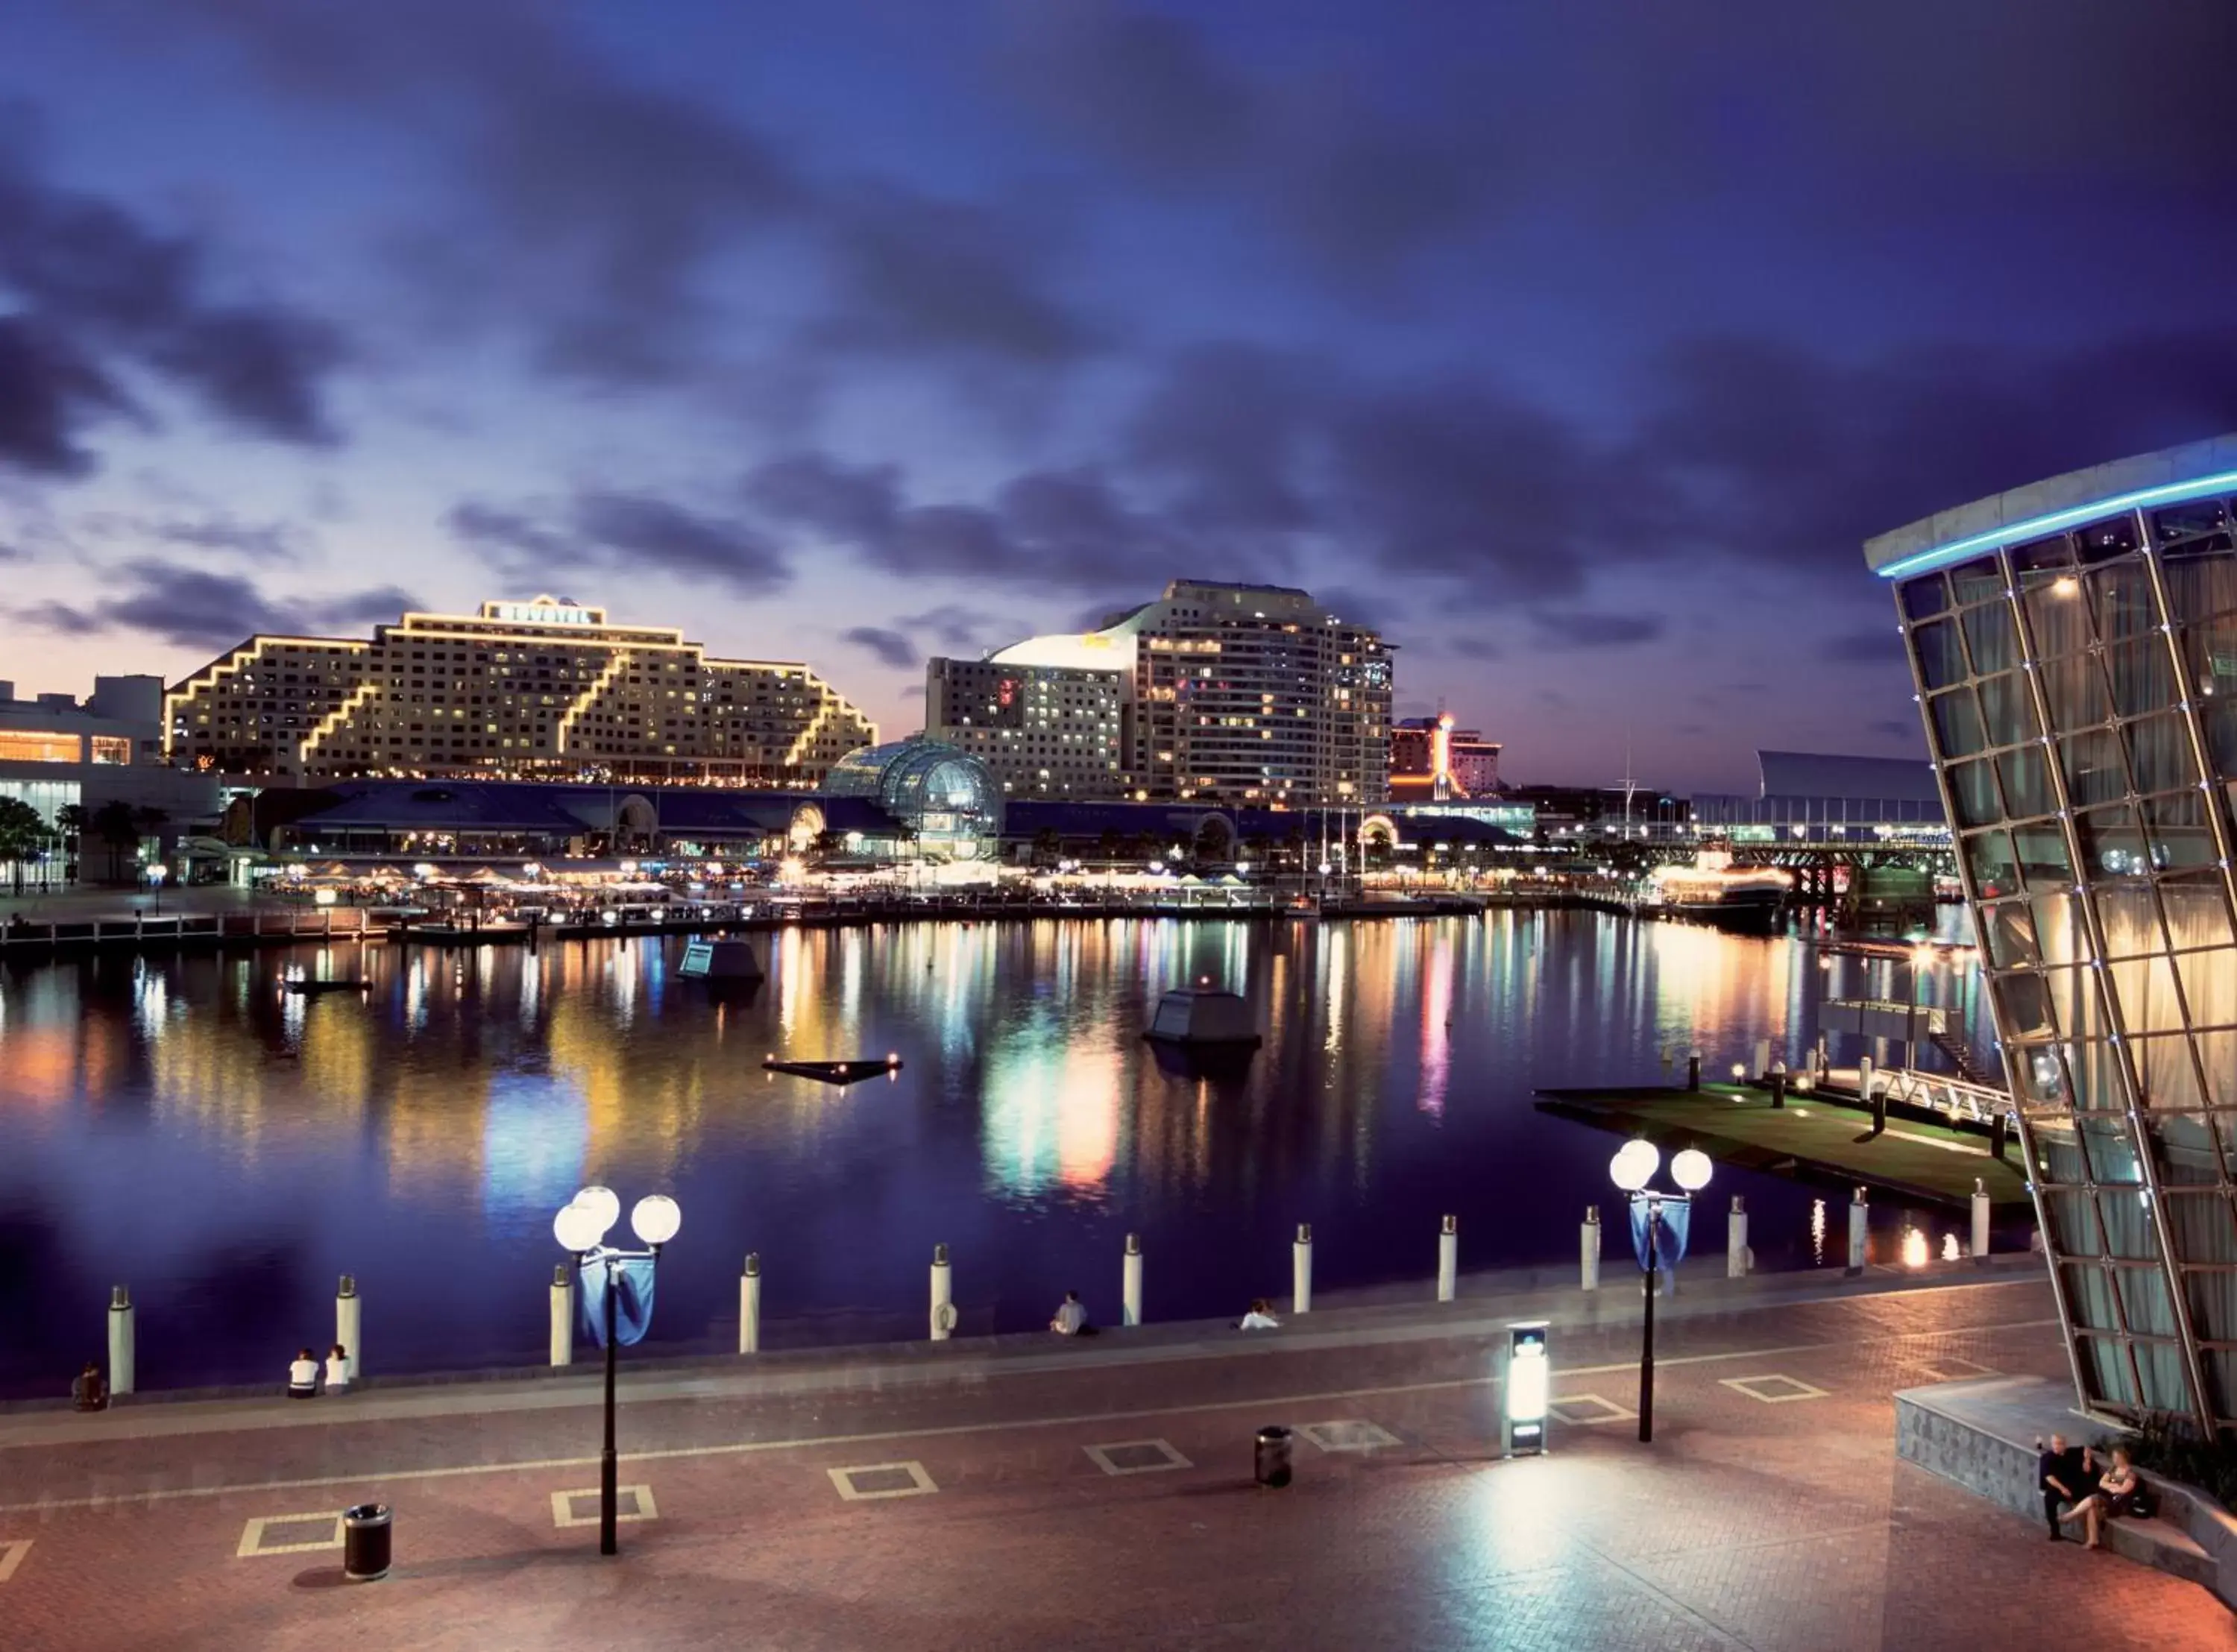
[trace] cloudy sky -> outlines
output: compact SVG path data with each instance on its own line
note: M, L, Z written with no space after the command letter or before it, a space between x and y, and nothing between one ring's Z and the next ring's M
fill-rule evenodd
M921 660L1081 624L1184 573L1304 584L1399 643L1402 710L1451 709L1506 743L1518 780L1612 780L1630 740L1641 778L1670 787L1745 785L1757 745L1896 754L1922 749L1886 594L1862 567L1860 539L1933 509L2093 461L2237 427L2237 8L2222 0L1886 0L1851 7L1765 0L843 0L562 5L492 0L19 0L0 14L0 678L82 693L96 668L181 674L255 627L364 628L401 609L553 590L748 657L807 658L897 734L920 721Z

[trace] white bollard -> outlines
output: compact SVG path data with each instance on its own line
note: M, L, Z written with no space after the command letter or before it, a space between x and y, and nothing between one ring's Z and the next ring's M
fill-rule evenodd
M935 1247L930 1272L930 1339L945 1340L951 1338L957 1317L952 1300L952 1274L947 1246L939 1243Z
M1870 1056L1860 1057L1858 1070L1858 1098L1868 1106L1871 1102L1875 1070L1873 1062Z
M1971 1234L1971 1255L1977 1264L1985 1266L1990 1250L1990 1201L1982 1179L1976 1177L1975 1188L1970 1199Z
M1867 1246L1868 1209L1866 1188L1861 1185L1856 1188L1849 1212L1849 1241L1846 1275L1859 1276L1864 1270Z
M1122 1264L1122 1324L1125 1326L1138 1326L1142 1323L1143 1285L1143 1254L1138 1234L1128 1234Z
M361 1300L353 1275L340 1275L335 1305L335 1340L344 1350L347 1379L353 1385L359 1380L361 1370Z
M740 1285L741 1318L738 1350L741 1354L756 1353L759 1352L762 1287L761 1265L758 1253L750 1253L745 1257Z
M550 1293L549 1364L555 1368L571 1365L574 1315L572 1276L570 1267L563 1263L555 1266Z
M1445 1302L1455 1300L1456 1294L1457 1260L1457 1220L1455 1215L1448 1214L1443 1217L1439 1238L1437 1285L1437 1301Z
M1293 1313L1302 1314L1310 1311L1312 1280L1312 1241L1310 1224L1300 1223L1293 1246Z
M109 1315L109 1390L111 1394L129 1394L134 1392L135 1347L133 1308L128 1286L114 1286Z
M1591 1291L1598 1289L1601 1253L1601 1227L1599 1207L1588 1207L1580 1231L1580 1271L1582 1289Z
M1749 1272L1748 1219L1742 1196L1733 1195L1728 1219L1727 1260L1727 1277L1735 1279L1746 1277Z
M1751 1079L1759 1079L1770 1070L1772 1042L1769 1038L1759 1038L1753 1043L1753 1064L1749 1076Z

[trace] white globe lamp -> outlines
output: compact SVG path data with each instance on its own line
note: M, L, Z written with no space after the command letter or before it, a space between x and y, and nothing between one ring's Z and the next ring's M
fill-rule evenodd
M602 1237L618 1220L621 1209L619 1197L608 1188L594 1184L580 1189L571 1202L572 1206L591 1212L597 1224L597 1233Z
M594 1211L582 1206L571 1204L562 1208L555 1217L553 1226L555 1236L563 1249L577 1254L589 1252L597 1247L605 1229Z
M1626 1144L1611 1160L1610 1175L1615 1185L1625 1191L1635 1193L1644 1188L1652 1178L1660 1162L1659 1150L1651 1143L1642 1140L1635 1140Z
M1675 1155L1671 1162L1672 1175L1680 1188L1689 1194L1697 1193L1708 1185L1712 1175L1712 1162L1706 1153L1696 1148L1688 1148Z
M632 1227L639 1240L650 1246L657 1247L672 1240L680 1228L680 1208L674 1200L665 1195L655 1195L640 1199L632 1209L630 1220Z

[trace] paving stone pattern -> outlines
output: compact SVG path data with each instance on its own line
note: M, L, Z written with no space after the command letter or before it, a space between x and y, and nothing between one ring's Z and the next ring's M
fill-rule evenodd
M1049 1373L756 1400L718 1391L624 1408L623 1482L644 1486L658 1518L623 1526L620 1557L597 1557L595 1530L555 1527L551 1496L595 1483L595 1407L507 1411L496 1392L419 1418L353 1424L340 1401L313 1425L262 1426L251 1406L234 1432L0 1450L0 1550L29 1543L0 1586L0 1647L16 1652L82 1649L584 1648L1348 1648L1946 1649L2009 1646L2237 1649L2230 1617L2201 1589L2075 1544L2047 1544L2039 1527L1896 1458L1891 1393L1941 1359L2016 1373L2064 1375L2046 1288L2034 1282L1740 1313L1674 1325L1662 1339L1655 1444L1641 1446L1630 1423L1554 1425L1549 1456L1501 1462L1484 1339ZM245 1522L372 1499L395 1506L395 1570L383 1583L343 1584L339 1553L235 1558ZM1277 1492L1250 1484L1254 1431L1268 1424L1362 1423L1395 1444L1323 1451L1298 1440L1296 1483ZM1557 1393L1631 1400L1634 1336L1613 1329L1557 1346ZM1823 1394L1769 1405L1721 1380L1772 1373ZM1187 1466L1112 1475L1086 1448L1133 1468L1170 1451ZM913 1493L847 1500L836 1481L849 1468L857 1484ZM340 1476L323 1491L275 1482Z

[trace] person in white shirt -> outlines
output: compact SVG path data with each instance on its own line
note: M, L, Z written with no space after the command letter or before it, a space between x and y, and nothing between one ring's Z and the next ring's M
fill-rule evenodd
M317 1394L320 1365L308 1346L300 1349L290 1366L287 1392L290 1398L313 1398Z
M329 1393L346 1392L350 1381L350 1363L342 1344L333 1344L325 1362L325 1389Z
M1074 1336L1085 1334L1088 1328L1086 1310L1076 1291L1068 1291L1052 1320L1048 1328L1059 1335Z
M1271 1312L1270 1301L1264 1298L1253 1300L1250 1310L1238 1323L1238 1328L1245 1331L1263 1329L1279 1328L1279 1321Z

